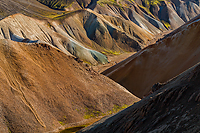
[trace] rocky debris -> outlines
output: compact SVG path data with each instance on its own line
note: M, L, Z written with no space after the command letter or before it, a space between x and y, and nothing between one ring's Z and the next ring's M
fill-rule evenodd
M154 92L156 91L163 86L163 83L157 83L153 85L151 89L153 93Z

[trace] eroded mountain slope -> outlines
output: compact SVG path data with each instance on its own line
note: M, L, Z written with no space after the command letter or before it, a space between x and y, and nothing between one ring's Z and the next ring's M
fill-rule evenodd
M200 20L196 18L196 21L192 21L185 26L178 32L176 32L172 35L160 41L153 45L149 46L127 59L105 71L102 73L104 74L125 87L134 94L142 98L144 95L148 94L152 85L158 82L165 82L171 78L177 75L190 67L200 61L200 46L199 44Z
M103 14L110 16L117 16L123 18L127 20L130 20L137 24L143 28L153 33L161 32L158 30L165 30L165 28L169 28L173 29L177 28L183 24L199 14L200 13L199 2L200 1L188 0L190 1L180 0L171 0L167 1L159 0L135 0L137 1L129 0L94 0L76 0L78 1L72 0L68 1L62 0L53 1L47 0L37 0L40 2L52 8L57 9L61 9L69 11L76 10L82 8L89 8L93 10L98 13Z
M110 14L114 14L122 17L126 19L129 19L139 25L143 28L148 29L150 28L152 30L150 25L146 22L148 22L157 28L163 30L165 30L165 28L169 28L173 29L177 28L183 24L187 21L198 15L200 12L199 4L198 1L192 1L172 0L168 1L154 0L138 0L134 1L128 0L122 0L124 1L118 0L114 1L108 0L101 0L97 2L97 4L96 8L94 8L95 11L103 13L108 15ZM102 11L106 9L104 8L108 9L106 11ZM145 24L144 20L146 20ZM155 29L152 31L156 31ZM142 17L143 19L140 18Z
M134 96L124 88L108 78L95 72L90 68L85 66L81 63L76 62L73 57L67 55L58 49L43 43L22 43L4 39L0 41L0 80L1 84L0 89L0 98L1 100L0 105L1 109L0 112L1 116L0 127L1 125L0 132L44 132L53 130L61 126L60 123L67 123L78 122L84 119L85 113L89 111L93 112L94 111L101 113L105 113L113 108L113 106L118 106L129 105L139 100L138 98Z
M200 64L198 64L189 69L183 73L163 84L157 84L152 88L155 92L147 97L143 99L139 102L124 110L118 113L107 118L104 118L90 126L78 132L79 133L89 133L93 132L98 133L108 133L112 132L121 133L125 133L140 132L144 133L149 132L149 133L162 132L166 132L175 133L180 132L184 133L189 132L198 133L200 130L200 112L199 114L200 108L200 83L199 85L200 77Z
M49 23L51 22L45 21L39 20L25 16L21 14L17 14L8 17L0 21L0 27L1 29L0 34L0 38L11 39L9 40L18 41L25 39L27 39L35 41L41 41L47 43L52 46L54 46L58 48L68 55L73 55L92 64L102 63L103 64L108 62L106 56L98 52L91 49L86 48L79 42L68 35L64 30L60 28L58 23L54 22L52 22L55 25L53 26Z
M89 9L83 9L68 13L55 18L57 20L40 20L33 18L28 17L21 14L12 15L0 21L0 38L10 39L16 41L27 39L35 41L39 40L40 41L45 42L62 50L64 53L73 55L77 57L94 65L99 63L104 64L108 62L107 57L101 53L107 54L116 53L120 54L127 51L131 52L140 50L146 46L147 41L153 39L154 35L151 34L130 21L123 20L116 17L110 17L98 14Z
M63 27L69 35L78 40L84 44L86 44L96 49L96 50L106 52L106 50L110 50L119 52L127 51L131 52L132 51L138 51L146 46L147 41L153 39L154 35L151 34L145 30L144 30L132 22L115 17L107 16L99 14L89 9L85 9L87 10L82 10L78 12L74 15L69 16L68 14L60 17L58 17L58 19L63 17L65 18L62 22Z
M73 9L69 11L61 10L52 10L57 8L54 8L49 5L51 8L48 7L35 0L15 0L13 1L0 1L0 17L4 20L1 20L1 38L9 39L18 38L14 41L19 40L28 39L34 41L38 40L44 42L48 43L57 47L67 54L71 53L73 55L93 65L102 64L108 63L107 57L101 53L110 54L116 53L120 54L124 52L131 51L137 51L145 47L147 41L152 39L155 36L131 22L115 16L105 18L105 15L101 15L89 9L82 9L81 5L76 2L75 7L73 3ZM52 3L58 7L59 5L59 1L49 1L52 5ZM21 13L25 15L17 14L15 13ZM49 3L43 3L47 5ZM26 17L30 16L34 18ZM70 4L70 2L65 4ZM8 17L8 15L12 15Z

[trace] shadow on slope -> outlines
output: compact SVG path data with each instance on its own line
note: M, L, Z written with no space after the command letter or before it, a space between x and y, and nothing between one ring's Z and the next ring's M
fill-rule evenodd
M173 133L180 132L200 132L200 112L199 114L200 108L200 83L199 85L200 77L200 64L198 64L165 83L159 86L155 92L149 96L143 99L139 102L124 110L118 113L107 118L104 118L90 126L85 128L78 132L79 133L95 132L96 133L104 133L117 132L121 133L142 132L147 132L151 133L158 132L169 132Z

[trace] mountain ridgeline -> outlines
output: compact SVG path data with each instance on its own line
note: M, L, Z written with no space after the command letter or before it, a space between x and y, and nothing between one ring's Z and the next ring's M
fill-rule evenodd
M182 132L186 131L195 132L199 131L199 83L200 40L199 35L200 31L199 0L187 0L0 0L0 100L0 132L13 132L17 133L26 132L32 132L36 133L47 132L59 132L67 127L70 130L74 128L84 127L93 123L104 116L106 116L98 122L78 132L81 132ZM97 67L104 68L102 73L95 71ZM120 62L120 59L124 59L128 55L132 56ZM106 66L113 66L106 70ZM123 108L128 108L120 112Z
M44 29L44 24L38 27L43 27L40 34L30 33L33 31L21 32L26 27L21 27L20 31L16 31L11 30L11 33L24 39L28 38L30 40L39 40L50 44L61 49L63 51L81 59L93 65L101 64L105 64L109 62L105 55L120 54L127 52L136 52L147 46L147 42L152 39L158 34L169 29L175 29L183 24L199 13L198 1L186 1L188 2L180 1L140 1L126 0L122 1L106 0L93 1L87 0L30 0L29 1L23 0L8 0L6 1L0 1L0 17L3 19L9 16L17 13L21 13L21 19L28 19L27 16L31 17L30 20L35 21L41 25L41 23L45 23L46 27ZM9 29L2 28L2 36L6 39L10 39L8 32ZM32 28L33 23L29 23Z

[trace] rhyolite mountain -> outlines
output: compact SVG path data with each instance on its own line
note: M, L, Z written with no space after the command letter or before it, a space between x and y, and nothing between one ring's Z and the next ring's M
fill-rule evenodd
M77 0L79 1L71 0L17 0L8 0L4 1L0 0L0 15L1 19L17 13L21 13L22 20L26 23L27 16L32 17L30 20L36 21L37 25L43 25L43 27L39 34L31 33L35 30L28 30L28 32L14 32L13 27L10 33L23 39L36 40L43 41L51 44L67 53L79 58L93 65L109 63L106 57L104 54L120 54L126 52L136 52L147 46L147 41L153 39L155 35L169 29L175 29L183 24L199 13L199 5L197 1L186 1L188 2L180 1L138 1L126 0L122 1L106 0ZM4 36L4 39L10 39L8 34ZM9 29L3 29L3 31L7 34ZM25 27L20 27L22 31L23 31ZM32 27L32 23L27 23ZM11 21L7 23L10 25Z
M0 132L55 132L63 128L62 124L79 124L85 121L87 117L110 114L115 107L119 108L130 105L138 101L145 95L151 93L151 86L158 82L164 82L182 72L198 62L199 62L199 49L198 42L199 24L198 17L191 21L190 19L199 13L199 5L198 1L154 1L126 0L122 1L108 0L35 0L0 0L0 86ZM113 70L107 75L119 83L117 83L105 76L94 71L92 67L87 64L96 65L109 63L108 55L122 54L126 52L138 52L138 53L108 71ZM154 39L159 34L170 29L175 29L189 20L190 21L164 38L163 40L154 45L148 46L149 42ZM121 78L119 81L114 78ZM125 88L118 84L122 84Z
M36 40L48 43L60 49L64 52L75 56L83 60L92 64L92 65L108 63L107 57L101 53L107 54L128 52L135 52L140 50L146 46L147 41L153 39L154 35L147 31L143 29L131 21L126 20L115 16L108 16L101 14L99 14L89 9L79 9L68 12L66 11L54 10L47 7L37 1L32 0L28 1L22 0L16 0L12 1L2 1L0 8L3 11L0 15L4 22L1 30L3 38L12 40L13 36L17 36L22 39ZM13 8L16 10L7 10Z
M172 28L172 29L176 28L180 26L185 22L189 20L194 17L200 13L199 2L200 1L186 0L167 0L132 0L75 0L59 0L55 1L49 0L37 0L40 2L50 7L50 8L59 9L70 11L75 10L82 8L88 8L93 10L98 13L103 14L105 14L109 16L118 16L127 20L130 20L142 27L146 29L149 29L149 22L157 28L163 30L165 30L165 28Z
M171 78L179 74L200 61L200 46L199 44L200 40L199 36L200 28L200 14L198 16L186 23L186 24L175 30L162 39L156 43L145 48L125 60L103 72L103 74L109 77L115 81L119 83L125 87L131 92L137 96L142 98L150 92L150 88L154 84L158 82L165 82Z

